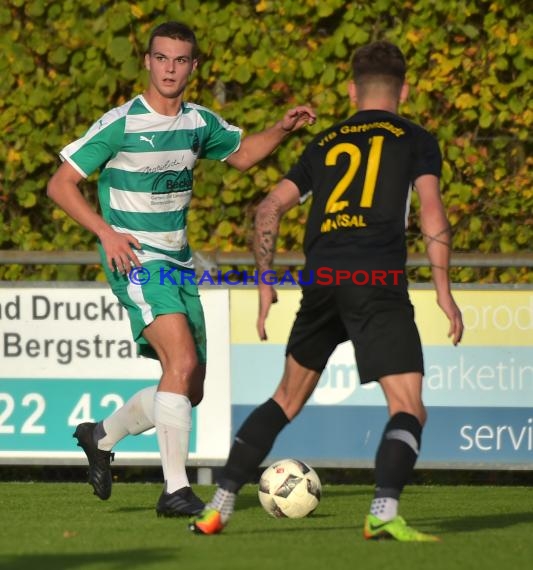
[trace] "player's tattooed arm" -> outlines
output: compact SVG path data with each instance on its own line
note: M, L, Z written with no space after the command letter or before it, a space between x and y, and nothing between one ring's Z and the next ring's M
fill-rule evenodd
M269 195L261 204L257 212L255 220L256 225L254 241L254 253L258 270L262 272L269 270L272 266L280 221L283 214L281 203L278 197L274 195Z
M451 228L449 224L441 230L431 235L423 232L423 237L430 261L433 256L431 256L431 249L445 246L449 250L451 247ZM432 269L439 269L447 272L449 268L449 263L440 265L433 262L431 264Z
M272 266L274 258L277 238L281 219L286 212L300 202L300 194L296 185L291 180L283 179L265 198L260 204L257 210L255 218L255 227L253 245L254 256L256 261L257 268L260 273L270 270Z
M258 207L255 219L255 227L253 245L254 256L260 277L258 282L259 302L259 311L256 326L260 340L267 340L265 325L271 305L277 302L277 294L272 283L267 281L262 278L265 272L271 270L273 264L278 233L281 219L285 212L299 203L300 195L298 188L291 180L283 179L267 196Z

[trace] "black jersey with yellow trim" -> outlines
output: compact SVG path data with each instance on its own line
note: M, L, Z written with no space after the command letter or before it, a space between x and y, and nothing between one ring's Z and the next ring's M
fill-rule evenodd
M406 260L406 241L405 232L414 182L421 175L430 174L440 178L442 162L441 154L436 138L422 127L396 114L378 110L359 111L349 118L323 131L308 144L301 157L285 177L296 184L303 200L310 194L313 198L307 223L304 244L307 271L327 267L337 270L404 270Z

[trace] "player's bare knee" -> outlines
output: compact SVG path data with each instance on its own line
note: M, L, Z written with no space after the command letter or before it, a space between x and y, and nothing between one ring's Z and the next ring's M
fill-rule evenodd
M160 359L162 369L164 374L167 374L182 378L192 379L197 375L198 361L195 354L184 354L182 353L178 355L165 356Z

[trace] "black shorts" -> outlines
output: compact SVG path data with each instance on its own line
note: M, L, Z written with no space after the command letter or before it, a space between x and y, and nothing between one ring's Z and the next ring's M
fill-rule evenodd
M350 339L354 345L356 362L361 383L371 382L387 375L411 372L424 373L422 348L419 334L414 318L414 309L407 294L376 287L304 287L301 304L291 331L286 350L300 365L321 373L337 345Z

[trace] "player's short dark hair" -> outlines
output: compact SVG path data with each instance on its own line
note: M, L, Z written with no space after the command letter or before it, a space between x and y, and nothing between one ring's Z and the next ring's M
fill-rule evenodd
M370 82L380 81L388 84L398 92L399 92L405 80L406 68L406 62L403 54L397 46L387 41L382 40L368 44L357 49L354 53L352 59L352 71L354 80L357 86L361 88Z
M159 37L165 37L173 39L177 39L188 42L192 44L192 57L197 59L198 53L198 46L195 34L188 26L182 23L174 21L169 21L157 26L151 33L148 45L147 52L149 55L151 52L154 38Z

